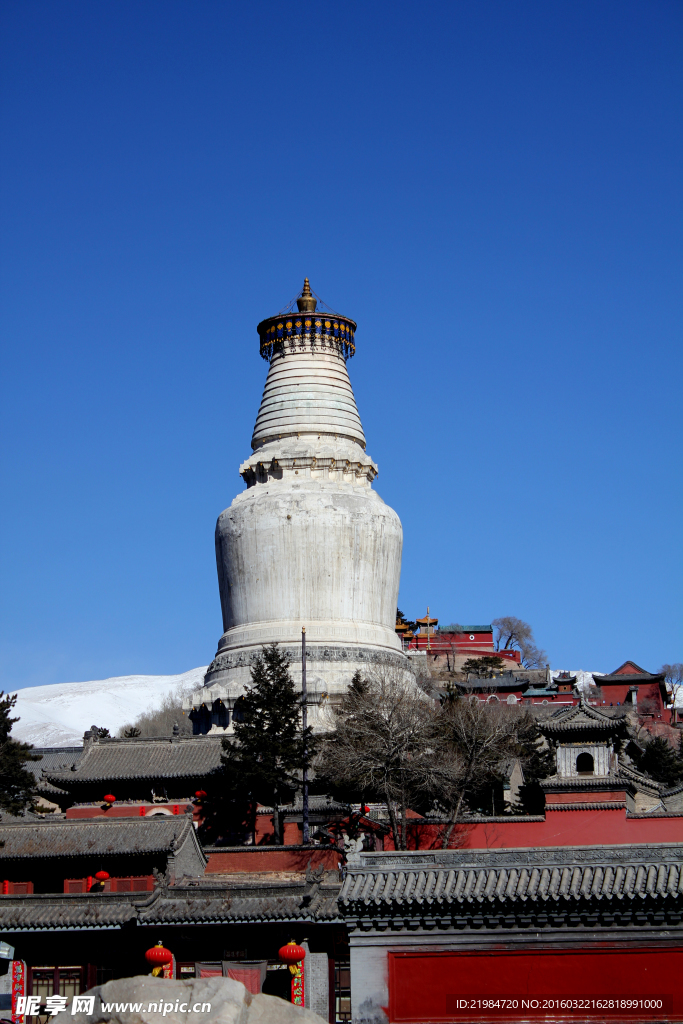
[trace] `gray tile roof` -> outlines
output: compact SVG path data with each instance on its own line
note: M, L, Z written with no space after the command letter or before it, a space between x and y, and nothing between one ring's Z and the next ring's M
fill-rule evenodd
M136 855L158 852L171 852L184 843L194 831L189 815L133 819L99 818L35 822L15 824L0 824L0 864L6 860L21 858L51 858L124 854Z
M221 737L178 737L170 739L165 737L126 739L99 739L86 746L80 759L69 769L47 768L44 776L52 785L69 788L75 785L99 782L134 779L159 779L204 777L220 768L222 750Z
M681 900L683 893L683 846L670 843L644 846L534 848L522 850L446 851L436 853L360 854L357 863L350 862L339 900L340 906L345 913L363 916L369 912L378 913L382 904L400 914L402 908L418 905L423 914L429 906L435 913L440 906L516 903L575 903L588 898L622 904L644 897Z
M32 753L41 755L41 759L37 761L26 762L25 767L33 774L38 786L39 794L45 797L66 795L66 791L48 782L45 776L48 771L63 769L69 769L81 756L83 752L83 746L50 748L32 747Z
M607 674L602 675L595 673L593 677L597 685L601 685L604 683L632 684L638 682L647 682L651 683L660 681L664 679L664 674L653 674L645 672L639 673Z
M624 715L616 718L586 703L582 696L580 703L572 707L559 710L549 718L539 722L539 726L543 733L554 735L563 733L580 732L591 732L616 733L622 726L622 720L626 721Z
M340 921L336 898L340 889L339 885L276 884L260 882L248 888L225 882L219 889L212 891L203 885L178 891L174 888L169 889L140 914L139 924L164 924L223 923L285 921Z
M540 781L540 787L547 792L579 792L589 790L594 792L618 789L625 789L632 793L643 791L657 796L666 788L661 784L646 776L620 761L615 769L605 776L564 776L554 775Z
M51 747L45 748L33 747L31 753L42 756L39 761L27 762L25 766L38 781L46 770L70 769L72 765L83 755L83 745L68 747Z
M150 894L70 894L13 896L0 897L0 931L7 932L119 929L130 922L140 925L175 925L288 922L342 923L337 906L340 884L311 884L302 882L269 884L261 882L246 886L201 880L188 886L158 887Z
M138 916L134 904L122 897L67 895L57 897L33 896L25 897L0 897L0 928L5 932L109 930L118 929Z

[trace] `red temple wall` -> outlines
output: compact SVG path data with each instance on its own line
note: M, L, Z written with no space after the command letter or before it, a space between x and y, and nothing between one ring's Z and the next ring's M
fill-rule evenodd
M514 848L597 845L618 845L636 843L680 842L683 837L683 817L628 818L623 807L603 810L546 810L545 821L482 821L456 829L449 845L467 849ZM409 826L410 834L409 849L425 849L440 848L439 827L431 824L416 822ZM384 850L395 849L390 835L384 839Z
M208 862L206 873L240 873L273 872L304 873L309 863L313 869L323 866L327 870L337 870L341 857L340 852L335 848L314 847L308 848L262 846L254 847L207 850Z
M583 1021L639 1021L658 1022L683 1020L683 991L679 983L683 962L683 947L653 948L528 949L522 950L499 949L473 952L388 951L389 1001L389 1021L393 1024L427 1024L433 1022L516 1022L534 1020L540 1022ZM617 1006L566 1008L558 1007L557 1002L564 998L575 1000L604 1000L618 1002ZM661 1006L628 1008L622 1000L661 1000ZM486 999L497 1003L492 1007L478 1005Z

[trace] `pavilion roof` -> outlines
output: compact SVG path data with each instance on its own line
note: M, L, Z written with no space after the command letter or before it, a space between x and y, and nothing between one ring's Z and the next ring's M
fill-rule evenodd
M582 695L579 704L572 707L559 710L549 718L538 724L543 733L556 734L578 732L601 732L606 734L618 732L622 728L625 721L625 714L616 718L586 703Z
M69 790L73 785L121 780L204 777L220 769L222 750L221 737L153 737L126 739L99 738L85 746L82 756L69 768L47 768L42 777L52 784Z

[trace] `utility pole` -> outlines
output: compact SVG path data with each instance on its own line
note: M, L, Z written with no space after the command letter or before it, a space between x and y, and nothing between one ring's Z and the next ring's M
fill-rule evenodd
M302 817L303 845L310 843L309 824L308 768L307 763L308 751L306 734L307 726L307 693L306 670L306 630L305 625L302 629L302 725L304 740L303 747L304 763L303 772Z

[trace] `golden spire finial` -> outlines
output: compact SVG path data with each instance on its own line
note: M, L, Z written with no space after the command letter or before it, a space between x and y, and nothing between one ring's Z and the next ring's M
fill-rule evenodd
M312 294L310 287L309 279L306 277L301 295L297 300L297 304L299 312L307 312L311 313L315 311L317 306L317 300Z

